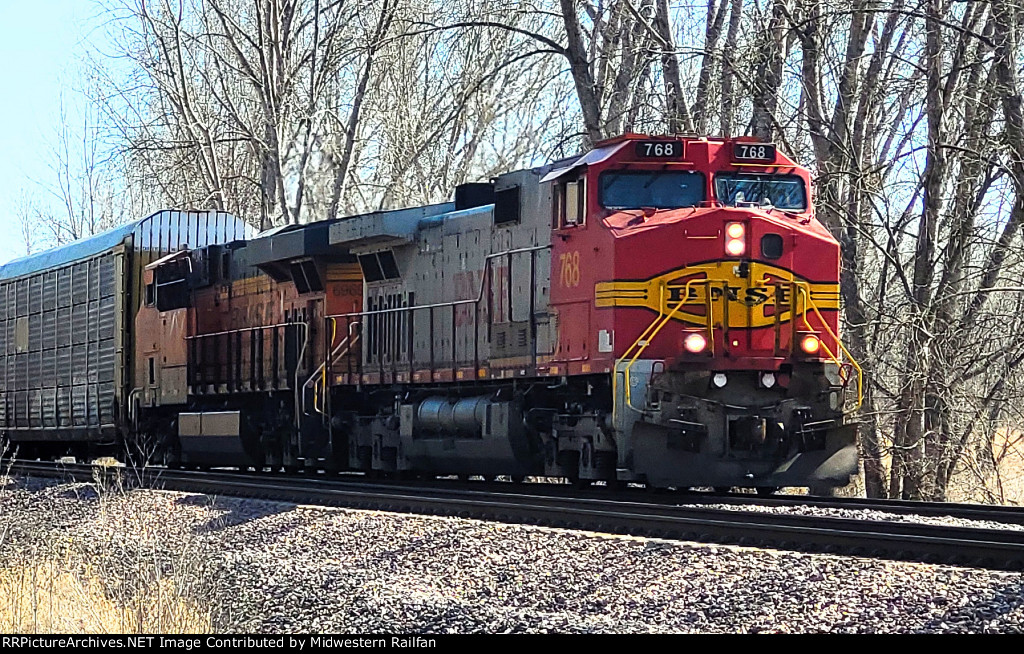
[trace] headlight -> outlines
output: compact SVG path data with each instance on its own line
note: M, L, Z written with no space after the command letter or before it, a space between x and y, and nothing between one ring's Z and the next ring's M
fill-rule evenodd
M727 255L736 257L741 256L745 253L745 227L743 223L736 222L726 223L726 229L725 252Z
M697 354L705 350L707 345L707 341L703 334L694 332L687 335L684 339L683 346L689 353Z
M813 355L819 352L821 345L819 337L813 334L809 334L801 337L800 344L801 350L808 355Z

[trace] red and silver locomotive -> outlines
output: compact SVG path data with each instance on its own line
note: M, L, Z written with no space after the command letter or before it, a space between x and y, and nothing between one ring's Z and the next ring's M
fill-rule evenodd
M580 481L639 482L658 487L735 486L764 488L845 485L857 468L856 431L845 412L860 393L859 372L839 342L839 245L813 215L809 173L768 144L744 140L626 135L598 144L583 156L457 188L454 203L366 214L273 230L254 238L174 251L145 267L134 328L134 383L125 431L172 464L342 469L384 474L558 476Z

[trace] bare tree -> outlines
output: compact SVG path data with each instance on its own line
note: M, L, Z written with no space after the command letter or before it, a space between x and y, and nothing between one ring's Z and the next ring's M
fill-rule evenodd
M526 125L507 155L496 148L481 148L489 140L519 133L491 128L515 114L513 91L535 97L559 74L548 60L516 52L522 41L508 37L466 39L422 27L459 19L471 11L495 11L513 25L532 16L494 4L348 0L213 0L184 2L120 0L112 26L120 66L105 67L106 58L97 53L93 65L106 84L98 96L124 171L136 187L159 189L157 197L192 206L229 208L263 226L329 217L406 197L405 202L447 199L451 182L487 174L493 163L483 153L520 165L550 143L556 130L550 121L539 139L533 125ZM449 171L439 180L435 170L421 175L431 183L411 197L399 181L437 163ZM458 144L455 160L440 164L433 151L443 136ZM421 71L411 53L428 54L436 69ZM408 103L406 114L395 114L397 105ZM123 70L130 70L131 85L124 82ZM488 97L489 111L478 103ZM464 56L475 46L475 58ZM552 106L549 119L560 112Z
M42 240L38 231L40 224L39 210L30 193L22 188L15 203L14 212L19 225L19 229L24 255L30 255L37 251L42 246Z

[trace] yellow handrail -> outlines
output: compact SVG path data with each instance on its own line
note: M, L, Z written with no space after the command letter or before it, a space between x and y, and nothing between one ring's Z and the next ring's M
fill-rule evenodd
M807 304L813 311L830 337L835 341L842 353L846 356L850 363L857 372L857 404L854 410L860 409L863 402L863 372L861 367L829 325L825 320L811 297L809 286L806 282L796 282L801 294L806 298ZM841 374L843 364L836 354L832 353L825 344L821 342L821 346L829 357L840 369ZM806 310L801 314L805 324L809 330L813 330L807 319Z
M328 319L331 323L332 327L329 350L336 338L337 332L337 319L329 316ZM326 398L326 390L328 385L327 374L327 360L326 358L322 367L322 377L321 382ZM317 386L314 382L314 410L323 415L324 411L317 407L317 403L318 395ZM331 352L328 352L327 357L331 356Z
M617 396L616 382L619 365L636 349L636 353L631 358L624 369L625 397L626 403L630 408L634 408L631 403L630 369L660 331L689 300L689 293L692 285L699 282L708 284L709 280L690 280L686 285L680 301L669 313L665 314L660 313L625 352L615 365L613 377L613 398ZM659 307L664 305L664 298L667 284L661 284L660 289ZM713 334L709 334L709 343L713 338Z
M319 405L321 385L324 390L328 385L328 376L327 361L325 356L325 360L312 375L303 386L303 388L312 385L313 393L313 407L315 411L323 415L324 412ZM352 329L350 325L348 336L330 352L329 356L333 358L350 352L352 346L358 338L352 339ZM330 342L332 346L337 335L337 319L332 316L325 319L332 323L332 330ZM308 415L311 415L305 411L305 400L303 400L303 411ZM326 398L326 390L324 392Z
M620 365L628 359L624 369L625 397L626 405L635 410L631 402L630 370L651 342L664 327L690 299L689 294L693 284L702 283L706 285L706 292L710 293L710 280L700 279L687 282L681 300L667 313L660 313L630 346L615 363L612 385L613 397L617 397L617 379ZM807 319L807 308L813 311L830 337L835 341L839 349L857 373L857 404L855 410L861 408L863 401L863 370L859 364L825 320L811 297L809 284L805 282L793 281L805 300L805 310L800 313L798 305L792 308L794 314L799 313L808 330L815 331ZM844 363L823 341L821 346L830 360L839 366L841 376ZM713 316L709 313L708 317L709 343L713 342ZM661 284L659 306L663 306L667 284Z

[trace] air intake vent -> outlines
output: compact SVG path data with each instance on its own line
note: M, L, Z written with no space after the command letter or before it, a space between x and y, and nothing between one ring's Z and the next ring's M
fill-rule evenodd
M483 206L494 203L495 192L493 184L484 182L468 183L457 186L455 190L455 206L456 210L460 210Z
M387 279L396 279L400 277L400 273L393 252L389 250L381 252L359 256L359 262L366 282L372 282L381 281Z
M323 292L324 286L315 263L311 260L295 262L290 264L292 278L298 292L301 294L312 292Z
M518 186L513 187L496 192L494 201L495 205L494 214L494 223L498 225L510 223L518 223L520 219L520 190Z

